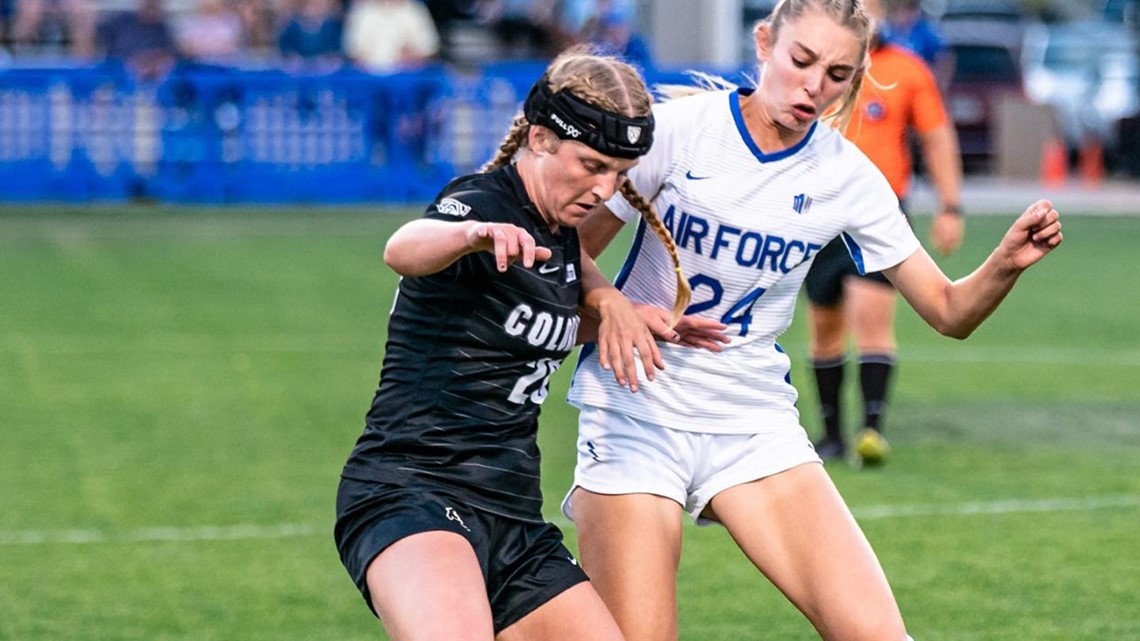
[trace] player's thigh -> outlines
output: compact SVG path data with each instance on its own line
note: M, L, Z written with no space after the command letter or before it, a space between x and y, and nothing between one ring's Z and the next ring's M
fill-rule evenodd
M894 353L896 347L894 333L894 322L896 295L895 289L889 283L860 277L851 277L846 280L847 323L852 333L857 350L861 353Z
M826 641L877 641L904 638L905 633L900 613L880 564L866 539L821 465L809 463L754 482L736 486L718 494L712 501L717 516L746 555L810 620Z
M369 566L366 576L373 607L393 641L413 641L433 639L453 639L459 641L488 641L494 637L492 618L483 574L474 550L466 539L456 533L440 531L432 531L412 535L395 542L378 555Z
M624 641L621 632L614 618L596 591L589 582L582 582L562 592L499 633L496 638L501 641Z
M616 619L627 641L672 641L677 635L675 584L681 549L682 529L681 506L673 500L650 494L603 495L579 488L573 494L574 517L578 533L579 557L594 586Z

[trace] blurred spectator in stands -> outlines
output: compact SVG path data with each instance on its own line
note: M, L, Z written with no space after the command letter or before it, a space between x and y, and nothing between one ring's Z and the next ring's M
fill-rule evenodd
M923 11L920 0L886 0L887 14L886 23L880 31L886 42L911 50L924 60L934 73L941 87L945 88L951 72L952 61L947 44L933 21Z
M422 0L437 25L455 20L470 20L475 18L478 12L478 6L485 0Z
M486 0L479 5L479 18L492 27L505 57L519 59L552 57L568 43L557 37L556 26L556 0Z
M237 13L228 7L225 0L198 0L195 11L184 17L177 31L177 39L180 50L186 57L194 61L215 64L233 64L242 58L245 53L243 43L243 24Z
M15 10L16 0L0 0L0 56L7 47L11 42L11 28Z
M270 0L234 0L234 10L241 22L242 28L242 40L247 51L252 53L269 54L275 49L278 23Z
M16 47L63 47L69 55L78 58L92 58L95 53L95 32L96 8L92 0L16 0L12 38Z
M314 64L324 66L336 66L344 60L341 48L343 36L343 23L339 8L339 0L299 0L278 37L278 50L289 65Z
M353 0L345 18L344 33L344 52L349 59L366 70L382 73L392 72L421 66L436 57L440 50L440 38L430 14L425 5L418 0Z
M596 45L604 54L620 57L643 71L652 70L654 66L650 49L647 43L637 31L634 23L636 16L632 6L627 6L608 0L600 0L596 3L599 13L588 18L581 28L578 39Z
M479 6L486 0L422 0L429 11L439 34L443 37L453 24L475 21L479 13Z
M162 6L162 0L139 0L137 10L110 13L97 28L97 44L107 58L123 62L138 78L151 81L161 78L174 65L177 49Z

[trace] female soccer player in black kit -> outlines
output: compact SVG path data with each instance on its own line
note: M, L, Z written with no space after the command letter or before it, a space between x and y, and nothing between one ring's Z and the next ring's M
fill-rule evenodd
M619 628L561 540L560 530L542 519L536 422L549 379L579 340L597 337L599 350L620 383L637 390L636 359L649 379L662 364L653 335L683 341L684 323L671 330L669 318L642 318L581 251L575 227L594 207L627 186L624 173L651 147L652 131L651 99L636 70L618 61L577 49L557 57L534 87L495 159L480 173L453 180L420 219L404 225L388 241L383 258L402 277L391 316L383 370L365 429L343 470L337 501L336 541L344 565L393 640L539 639L621 641ZM683 287L678 294L678 310L688 305Z

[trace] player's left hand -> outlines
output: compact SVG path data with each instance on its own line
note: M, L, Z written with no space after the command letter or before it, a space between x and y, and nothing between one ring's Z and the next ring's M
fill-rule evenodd
M664 368L664 363L651 330L636 308L626 297L616 290L599 305L600 320L597 341L600 365L607 371L612 371L618 384L635 392L640 388L636 361L640 360L647 380L652 381L656 371Z
M942 211L935 214L930 232L930 238L933 247L938 254L944 256L949 255L957 251L961 244L964 232L964 219L960 214L952 212Z
M997 250L1007 265L1014 270L1023 270L1039 261L1047 254L1061 244L1063 239L1059 214L1048 200L1039 200L1028 207L1009 229L1003 238Z

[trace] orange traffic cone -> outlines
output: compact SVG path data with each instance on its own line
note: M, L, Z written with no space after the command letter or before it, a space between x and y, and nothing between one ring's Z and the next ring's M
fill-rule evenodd
M1041 183L1047 187L1058 187L1063 186L1067 179L1068 173L1068 162L1067 153L1064 143L1059 139L1054 137L1045 141L1042 146L1041 169Z
M1094 188L1099 186L1103 180L1105 175L1104 156L1103 145L1100 140L1092 137L1087 137L1083 140L1079 154L1078 165L1080 175L1084 184L1088 188Z

